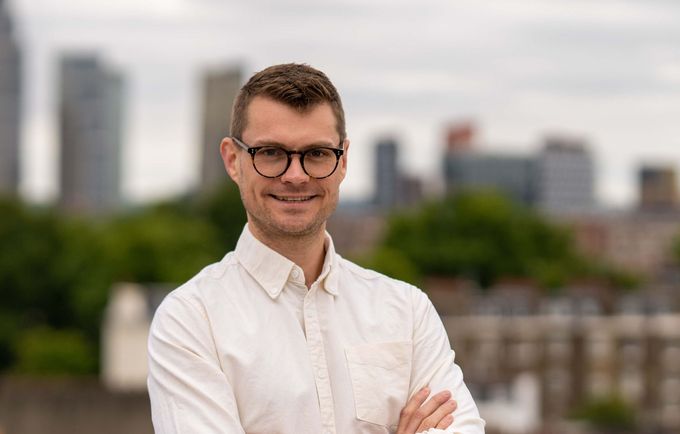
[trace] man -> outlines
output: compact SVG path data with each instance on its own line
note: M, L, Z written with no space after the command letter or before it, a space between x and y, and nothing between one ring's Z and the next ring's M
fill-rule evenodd
M235 249L218 263L209 266L165 299L154 317L149 340L149 390L156 433L244 433L253 434L386 433L411 434L423 432L482 434L484 424L464 383L439 317L425 295L414 287L359 267L338 256L324 227L338 200L339 186L346 173L348 148L343 108L335 87L322 72L301 64L276 65L255 74L241 90L235 102L230 136L219 145L225 168L240 190L248 221Z

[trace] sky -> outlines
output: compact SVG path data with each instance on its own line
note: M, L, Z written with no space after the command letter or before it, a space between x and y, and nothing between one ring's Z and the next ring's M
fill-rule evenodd
M189 191L199 180L200 118L200 79L205 70L236 65L242 67L246 77L274 63L305 62L326 72L339 90L345 107L350 147L348 173L341 192L344 199L366 198L373 190L373 149L379 137L395 137L400 144L400 161L405 172L422 177L434 192L440 184L444 130L449 123L472 119L479 129L478 150L522 155L538 151L546 134L562 134L585 139L596 163L597 198L608 206L628 206L637 199L636 175L640 164L659 164L680 170L680 1L672 0L265 0L8 0L24 52L23 163L22 191L32 200L45 201L57 195L58 164L56 64L64 53L97 53L102 61L125 76L125 105L123 163L123 192L128 201L141 202Z

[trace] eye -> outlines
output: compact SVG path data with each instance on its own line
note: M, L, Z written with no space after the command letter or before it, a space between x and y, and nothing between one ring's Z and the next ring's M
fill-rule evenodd
M270 158L275 158L280 157L285 155L284 151L280 148L274 147L266 147L259 150L258 153L260 156Z
M309 157L317 159L321 159L329 157L332 154L330 150L323 148L316 148L308 151L307 154Z

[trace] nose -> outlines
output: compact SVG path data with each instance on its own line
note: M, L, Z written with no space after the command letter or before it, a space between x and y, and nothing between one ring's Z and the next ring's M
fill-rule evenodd
M285 183L303 183L309 181L309 175L306 174L302 166L302 162L300 154L292 154L291 157L291 162L288 168L281 177L281 181Z

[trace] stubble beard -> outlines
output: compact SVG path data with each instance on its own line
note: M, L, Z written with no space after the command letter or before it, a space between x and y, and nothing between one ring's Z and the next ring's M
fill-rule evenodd
M337 206L338 199L337 194L332 202L326 207L321 209L308 224L299 225L295 224L288 224L278 221L270 211L263 207L260 209L261 213L252 212L246 205L249 202L245 200L242 193L242 201L246 210L249 222L253 225L255 230L262 236L277 242L286 241L299 241L302 239L310 239L319 236L325 232L326 222Z

